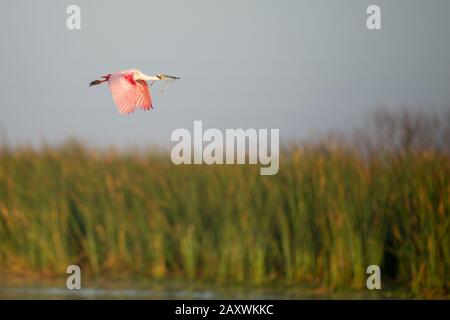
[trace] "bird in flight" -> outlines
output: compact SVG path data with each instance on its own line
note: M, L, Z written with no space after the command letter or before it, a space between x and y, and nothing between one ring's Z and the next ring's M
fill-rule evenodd
M152 76L145 75L137 69L130 69L105 75L101 77L103 79L90 82L89 86L99 85L107 81L114 101L118 108L119 113L126 114L134 112L136 108L140 108L144 110L149 110L153 108L152 101L147 81L151 81L150 86L156 81L166 81L167 84L171 84L174 81L180 79L176 77L163 74L159 74Z

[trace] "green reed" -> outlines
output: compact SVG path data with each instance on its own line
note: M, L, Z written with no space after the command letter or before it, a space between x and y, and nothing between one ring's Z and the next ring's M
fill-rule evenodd
M450 274L450 159L447 153L434 150L386 152L364 155L355 147L324 142L287 148L281 154L280 172L274 176L259 176L259 167L246 165L239 166L173 165L167 153L156 151L137 152L97 151L69 141L60 147L45 147L40 150L25 147L12 149L4 145L0 152L0 269L2 273L28 273L37 272L50 275L64 274L67 264L79 264L85 273L92 276L137 276L159 279L173 278L212 281L220 283L283 283L295 285L305 284L333 288L365 288L367 265L381 265L384 282L393 283L417 293L448 294Z

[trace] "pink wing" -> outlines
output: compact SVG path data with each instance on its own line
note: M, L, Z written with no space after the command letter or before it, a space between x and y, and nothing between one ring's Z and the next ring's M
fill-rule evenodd
M148 85L146 81L144 80L137 80L137 89L138 87L137 94L137 100L136 105L144 110L148 110L152 108L153 108L152 103L151 97Z
M147 83L142 80L134 81L132 73L113 73L108 82L113 99L118 108L119 112L121 114L134 112L136 107L140 107L145 110L152 108L152 103Z

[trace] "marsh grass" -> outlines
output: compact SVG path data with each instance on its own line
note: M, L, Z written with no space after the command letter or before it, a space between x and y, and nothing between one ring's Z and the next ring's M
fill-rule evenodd
M448 294L450 258L450 153L426 143L426 148L403 144L389 147L385 140L381 146L372 140L362 143L326 139L319 142L286 147L281 154L280 172L274 176L259 176L259 167L245 165L239 166L173 165L165 152L138 152L99 151L72 141L58 147L44 147L38 150L27 147L12 148L3 144L0 153L0 268L3 273L41 272L49 275L63 274L68 264L79 264L85 273L91 275L116 276L125 274L158 279L176 278L211 281L219 283L267 283L306 284L331 288L365 288L367 266L374 264L382 266L383 278L415 293L433 295Z

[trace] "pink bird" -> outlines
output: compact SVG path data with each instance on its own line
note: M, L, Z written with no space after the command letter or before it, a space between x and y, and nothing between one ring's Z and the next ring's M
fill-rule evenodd
M170 83L180 78L172 76L162 74L158 74L154 76L149 76L144 74L137 69L130 69L109 74L101 77L103 79L91 81L89 87L106 82L108 82L113 99L118 108L120 114L126 114L134 112L137 107L147 111L153 108L149 87L146 81L151 80L150 86L155 82L153 81L165 80Z

